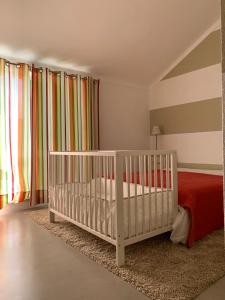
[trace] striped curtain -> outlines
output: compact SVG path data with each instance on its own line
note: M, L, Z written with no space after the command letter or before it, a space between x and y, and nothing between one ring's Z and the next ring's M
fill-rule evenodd
M48 71L48 88L49 110L49 149L56 151L82 151L99 149L98 106L99 108L99 81L89 77L82 77L79 75L68 75L62 72L52 72Z
M99 149L99 129L98 125L99 114L98 110L99 104L99 81L89 77L82 77L79 75L68 75L64 72L54 72L47 69L41 69L33 68L32 77L32 175L31 205L47 203L47 185L48 149L51 151L67 151L90 150Z
M48 155L48 109L46 93L46 87L47 83L46 78L46 70L38 69L33 66L32 71L32 89L31 122L31 138L32 142L31 151L32 155L31 168L31 204L34 205L43 203L47 202L47 188L48 184L47 179Z
M0 209L9 203L15 203L20 202L29 197L30 185L30 169L31 154L30 131L30 99L31 75L28 64L17 64L17 65L6 62L4 59L0 59Z
M10 63L3 59L0 59L0 209L9 203L15 203L23 201L30 198L31 205L39 204L47 202L48 173L48 150L61 151L93 150L99 148L99 114L98 110L99 104L99 81L89 77L82 77L79 75L69 75L63 72L53 72L47 69L37 68L33 66L31 71L29 65L25 64L16 64Z

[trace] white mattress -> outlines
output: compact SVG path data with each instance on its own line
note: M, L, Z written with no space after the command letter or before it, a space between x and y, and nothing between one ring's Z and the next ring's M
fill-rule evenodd
M139 234L151 231L157 228L163 227L172 224L173 214L172 191L157 189L155 194L155 188L152 188L150 192L148 187L142 187L142 185L137 185L136 197L135 194L135 185L130 183L130 199L128 199L128 184L123 181L124 211L125 233L125 238L134 236L137 229L137 234ZM96 183L93 179L90 183L82 185L78 183L68 184L66 188L68 191L68 195L75 195L76 201L80 203L84 224L88 224L88 226L94 228L95 223L94 216L94 198L96 193L97 205L96 204L97 213L97 231L101 232L110 236L115 236L115 181L106 180L97 178ZM59 184L56 188L56 192L60 200L64 192L62 188ZM129 228L128 225L128 212L130 217ZM111 217L114 221L113 222L114 226L111 226ZM92 213L92 218L90 218L90 206ZM52 196L54 199L54 191L50 190L52 192ZM106 227L105 224L105 211L106 213ZM92 219L92 224L90 224L90 219ZM141 193L143 189L145 193ZM81 195L84 195L83 200ZM86 211L86 205L87 207L87 214Z

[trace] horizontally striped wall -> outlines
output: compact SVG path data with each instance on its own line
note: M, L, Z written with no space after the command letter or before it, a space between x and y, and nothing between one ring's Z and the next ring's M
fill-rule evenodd
M211 32L178 64L160 81L153 85L150 90L149 102L150 112L150 131L154 125L159 125L162 131L162 135L158 139L159 148L176 149L178 153L179 167L206 169L221 169L223 160L222 133L222 102L221 98L222 94L221 77L221 43L220 30L218 29ZM151 148L154 148L155 139L151 136L150 141Z

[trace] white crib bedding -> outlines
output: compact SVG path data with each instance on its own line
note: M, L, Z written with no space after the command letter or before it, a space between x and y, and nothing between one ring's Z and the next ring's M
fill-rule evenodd
M81 185L80 183L67 184L66 186L57 185L56 190L50 189L52 199L54 204L54 198L57 194L58 201L65 204L65 201L61 201L65 194L66 195L70 204L71 212L75 211L73 206L80 207L80 212L79 217L82 221L83 224L88 224L89 227L95 228L95 230L103 233L114 238L116 232L115 221L115 180L98 179L95 181L93 180L89 183ZM151 188L150 194L148 186L136 185L136 193L135 190L135 184L128 185L126 182L123 182L124 214L125 234L125 238L135 236L136 232L139 234L151 231L166 225L172 225L173 213L172 193L170 190L166 191L165 189L162 190L158 188L154 194L156 188ZM97 217L94 219L94 212L95 208L97 212ZM73 204L72 198L76 199ZM113 221L113 227L111 223L111 218ZM78 212L75 218L78 219ZM106 225L105 222L105 214L106 216ZM127 192L129 188L131 192ZM96 196L97 201L94 200ZM128 198L129 193L130 197Z

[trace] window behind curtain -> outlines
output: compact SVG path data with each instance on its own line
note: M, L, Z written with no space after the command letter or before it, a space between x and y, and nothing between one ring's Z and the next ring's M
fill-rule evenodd
M5 204L13 202L20 202L29 197L31 166L30 168L31 150L30 117L30 99L31 77L31 73L28 65L24 64L17 65L7 63L4 59L0 59L0 208L4 206Z

